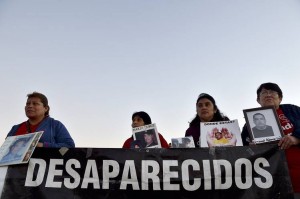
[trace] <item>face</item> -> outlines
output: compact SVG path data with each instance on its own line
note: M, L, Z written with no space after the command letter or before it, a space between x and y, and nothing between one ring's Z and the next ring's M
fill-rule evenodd
M153 142L153 135L145 134L144 133L144 138L146 143L149 144Z
M201 98L196 105L197 114L202 122L210 122L213 118L214 114L216 111L212 102L206 98Z
M255 115L253 119L253 121L256 126L256 127L261 128L265 127L266 123L266 121L264 117L265 116L259 115Z
M33 98L28 98L26 103L25 110L26 116L30 119L40 119L44 118L45 114L48 110L48 107L44 107L44 106L40 99L36 97L31 97Z
M19 141L19 142L15 144L12 148L11 153L15 154L19 152L22 147L24 146L25 142L23 141Z
M275 106L276 109L280 107L279 106L282 100L281 96L280 98L277 92L272 90L268 90L263 88L258 97L257 101L262 107L269 106Z
M142 118L138 116L135 116L132 121L132 128L143 126L145 125L145 124Z
M216 134L215 132L215 137L218 141L219 140L223 137L221 132L217 132Z

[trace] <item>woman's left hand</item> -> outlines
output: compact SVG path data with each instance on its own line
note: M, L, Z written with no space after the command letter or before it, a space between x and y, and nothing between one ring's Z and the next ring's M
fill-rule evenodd
M296 145L300 143L300 139L297 138L291 135L286 135L279 141L278 146L282 149L287 149L291 147L292 145Z

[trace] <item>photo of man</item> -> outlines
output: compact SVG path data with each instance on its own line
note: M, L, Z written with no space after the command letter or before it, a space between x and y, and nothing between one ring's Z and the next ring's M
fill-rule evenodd
M270 136L274 136L273 128L265 123L267 122L265 116L261 113L255 113L253 116L253 122L255 125L252 129L253 137L256 138L266 137Z
M9 148L9 150L7 154L2 158L0 162L3 163L7 162L11 162L15 161L20 160L21 156L22 158L24 148L25 148L28 141L28 139L26 138L19 138L21 139L17 139Z

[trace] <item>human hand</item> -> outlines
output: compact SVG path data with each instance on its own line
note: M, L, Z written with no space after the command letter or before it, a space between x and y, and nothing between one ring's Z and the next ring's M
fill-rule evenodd
M36 146L37 147L43 147L43 143L39 142L38 143Z
M235 135L235 134L230 135L232 136L232 138L227 140L229 140L229 143L228 144L232 146L236 146L237 140L236 136Z
M211 137L208 133L206 137L206 138L208 146L209 147L215 146L215 144L213 143L213 139L215 138L211 138Z
M300 143L300 139L297 138L291 135L286 135L279 141L278 146L282 149L287 149L294 145L296 145Z

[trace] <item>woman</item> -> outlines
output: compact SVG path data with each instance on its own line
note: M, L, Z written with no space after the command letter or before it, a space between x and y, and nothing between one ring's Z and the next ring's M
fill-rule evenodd
M200 147L199 139L200 137L200 122L207 122L224 121L228 121L229 119L221 113L217 106L213 97L208 94L204 93L203 93L201 94L200 94L196 102L196 110L197 114L194 119L190 122L189 128L186 131L185 136L192 136L194 140L195 144L196 147Z
M300 199L300 157L299 159L300 151L300 107L294 105L288 104L280 104L282 100L283 96L282 91L278 85L274 83L262 83L257 90L257 102L263 107L270 106L274 106L276 110L277 114L285 136L279 141L278 145L281 149L285 149L286 157L289 169L291 179L293 187L295 194L295 198ZM242 140L244 145L249 145L250 142L249 133L245 124L242 131Z
M152 123L150 117L146 112L140 111L141 112L137 112L133 113L132 118L132 128L138 127L150 124ZM129 137L124 143L122 148L134 148L137 147L137 145L134 145L134 147L132 143L135 142L133 138L133 136ZM162 149L163 148L169 148L169 146L165 139L163 137L160 133L158 133Z
M68 131L64 125L59 121L55 120L49 116L49 112L50 108L48 104L48 100L46 96L41 93L34 92L27 95L27 100L25 108L25 113L28 118L28 120L20 124L13 126L11 130L7 136L13 136L36 132L39 131L43 131L43 134L38 143L36 147L49 147L56 148L65 147L72 148L76 146Z

